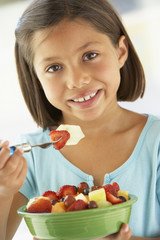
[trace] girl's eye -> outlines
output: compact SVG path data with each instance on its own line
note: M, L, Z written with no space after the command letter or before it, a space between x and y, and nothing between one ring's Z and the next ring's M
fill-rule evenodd
M63 66L61 66L57 64L51 66L47 69L47 73L48 72L52 73L57 71L63 68L61 67Z
M94 52L89 52L91 53L87 53L84 57L84 61L88 61L93 59L97 57L98 55L98 54Z

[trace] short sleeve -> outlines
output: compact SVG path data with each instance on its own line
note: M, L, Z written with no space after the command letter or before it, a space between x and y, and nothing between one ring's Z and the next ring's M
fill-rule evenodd
M160 206L160 145L159 147L158 161L157 175L157 182L156 187L157 191L157 195L159 203Z
M19 192L23 194L28 200L36 196L37 196L37 188L35 178L35 168L34 157L32 151L30 152L24 153L23 157L24 156L26 158L28 166L28 170L26 175L24 184L23 185L20 189ZM27 142L25 135L22 135L17 138L19 139L16 139L16 143L18 144L20 143Z
M33 158L31 153L26 153L28 154L24 154L24 156L27 160L28 164L28 169L24 184L23 185L19 191L21 193L25 196L28 200L36 196L38 196L36 184L35 179L35 170Z

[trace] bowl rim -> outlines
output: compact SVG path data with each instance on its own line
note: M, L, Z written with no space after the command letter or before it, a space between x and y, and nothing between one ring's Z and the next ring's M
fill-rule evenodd
M138 200L138 197L136 195L130 194L129 195L130 199L128 201L117 204L112 205L107 207L101 208L87 209L86 208L84 212L83 210L78 211L74 211L58 213L28 213L26 210L26 205L23 206L18 209L17 212L20 215L24 217L29 216L39 216L37 217L44 216L62 216L74 215L75 213L80 215L88 212L92 213L101 212L107 212L122 208L130 206Z

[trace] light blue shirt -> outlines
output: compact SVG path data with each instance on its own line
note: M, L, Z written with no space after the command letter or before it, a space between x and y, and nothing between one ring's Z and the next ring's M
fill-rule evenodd
M137 196L138 200L133 206L129 225L134 236L147 237L155 237L160 236L160 118L148 114L148 119L146 124L131 155L121 167L110 173L106 173L104 177L104 184L115 182L119 184L121 189L129 191L129 193ZM82 171L67 160L60 152L51 147L46 150L39 148L35 148L29 153L24 154L28 162L29 167L25 182L20 191L24 195L29 199L42 194L46 191L49 190L57 191L60 186L67 184L69 184L77 186L79 183L84 181L88 183L90 187L94 185L94 180L92 176ZM41 143L50 141L49 130L44 131L40 128L37 132L21 136L21 142L29 142L32 144Z

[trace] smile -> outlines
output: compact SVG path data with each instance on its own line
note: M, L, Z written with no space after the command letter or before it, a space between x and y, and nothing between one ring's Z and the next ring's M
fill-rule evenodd
M88 109L93 107L96 106L99 101L99 99L101 99L103 95L103 90L101 89L97 89L99 90L94 90L93 92L93 90L85 94L81 95L78 96L78 95L69 100L68 99L68 104L72 107L78 109Z
M97 93L96 91L95 93L93 93L84 97L71 100L75 102L81 102L79 103L87 101L93 98Z

